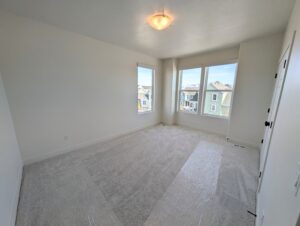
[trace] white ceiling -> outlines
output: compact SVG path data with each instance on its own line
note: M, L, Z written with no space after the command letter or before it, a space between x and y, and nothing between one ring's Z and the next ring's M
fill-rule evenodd
M285 28L295 0L0 0L0 8L24 16L34 19L101 40L151 55L160 58L164 58L181 56L237 44L244 40L281 31ZM158 31L154 30L146 24L147 16L163 8L172 13L175 18L173 25L164 31Z

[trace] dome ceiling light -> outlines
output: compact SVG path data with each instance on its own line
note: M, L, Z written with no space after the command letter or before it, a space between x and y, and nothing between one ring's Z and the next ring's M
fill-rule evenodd
M171 15L167 14L163 11L164 12L156 13L148 17L147 23L153 28L157 30L163 30L170 26L173 21L173 17Z

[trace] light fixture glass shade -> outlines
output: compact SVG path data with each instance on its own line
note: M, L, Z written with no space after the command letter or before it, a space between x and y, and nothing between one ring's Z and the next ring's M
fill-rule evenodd
M157 30L161 30L165 29L170 26L170 25L173 21L173 18L171 16L164 13L157 13L155 14L150 16L147 21L149 25L153 28Z

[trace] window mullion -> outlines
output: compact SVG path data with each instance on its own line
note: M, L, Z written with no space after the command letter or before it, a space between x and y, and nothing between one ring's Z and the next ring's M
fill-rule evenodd
M201 83L200 85L199 96L201 96L201 98L199 98L199 106L200 114L203 115L204 109L204 105L205 93L205 89L207 81L206 76L207 78L206 73L206 67L204 68L202 68L201 73Z

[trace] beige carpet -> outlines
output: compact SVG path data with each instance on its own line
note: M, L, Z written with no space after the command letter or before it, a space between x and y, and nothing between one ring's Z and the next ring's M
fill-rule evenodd
M237 148L226 142L221 137L179 127L158 126L105 142L25 167L17 220L17 226L140 226L144 225L151 226L222 226L254 226L255 218L246 211L255 212L255 192L257 184L258 164L258 151L254 150Z

